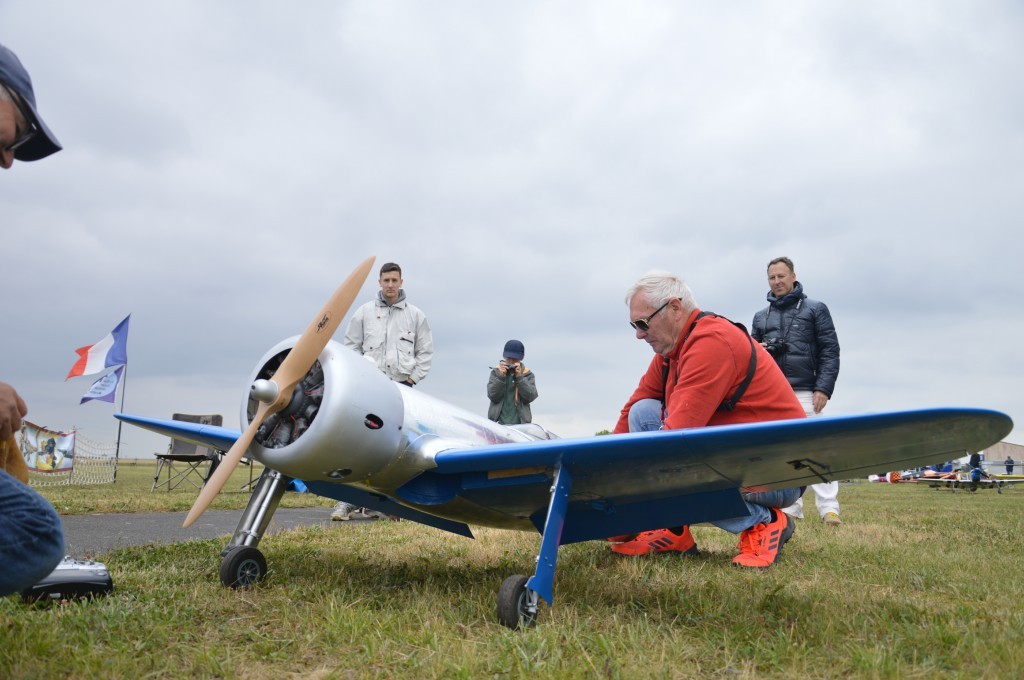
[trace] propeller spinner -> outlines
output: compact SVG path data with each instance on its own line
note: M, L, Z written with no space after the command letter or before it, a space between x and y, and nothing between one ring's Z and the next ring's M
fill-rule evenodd
M376 258L370 257L358 266L338 288L299 338L271 379L256 381L252 387L252 393L260 403L256 412L248 426L228 452L210 479L204 485L183 524L186 528L192 525L206 510L223 487L251 445L256 433L267 417L283 409L290 403L295 387L309 371L331 338L365 282Z

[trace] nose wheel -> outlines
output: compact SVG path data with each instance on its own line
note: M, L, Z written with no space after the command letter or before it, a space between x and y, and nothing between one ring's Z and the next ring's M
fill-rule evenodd
M267 573L267 566L266 559L257 548L243 545L234 547L224 556L219 572L220 578L223 585L233 588L249 588L265 577Z

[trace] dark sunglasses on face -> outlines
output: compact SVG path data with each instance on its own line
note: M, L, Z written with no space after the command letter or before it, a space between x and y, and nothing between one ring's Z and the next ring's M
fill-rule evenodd
M19 98L8 90L14 104L19 111L26 125L26 129L18 135L16 129L16 138L12 143L5 147L5 150L15 152L19 148L33 139L39 131L38 127L33 123L31 118L22 104Z
M666 307L671 301L671 299L667 301L660 307L648 316L644 318L629 322L631 327L637 330L646 332L650 328L649 324L652 318Z

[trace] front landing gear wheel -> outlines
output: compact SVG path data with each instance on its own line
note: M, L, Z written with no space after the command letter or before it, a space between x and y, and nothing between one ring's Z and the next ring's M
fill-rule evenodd
M538 613L538 594L526 587L529 578L520 574L509 577L503 582L498 594L498 603L497 607L498 619L501 624L513 630L522 627L526 628L535 625Z
M224 557L219 572L220 578L223 585L233 588L247 588L253 586L267 575L267 566L266 559L257 548L246 546L237 546L229 551Z

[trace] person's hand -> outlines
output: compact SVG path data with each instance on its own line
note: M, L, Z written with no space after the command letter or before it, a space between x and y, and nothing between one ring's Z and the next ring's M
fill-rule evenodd
M812 397L812 404L815 413L820 413L828 403L829 398L825 393L818 391L814 391Z
M15 432L22 428L22 419L27 413L27 406L11 385L0 382L0 440L6 440Z

